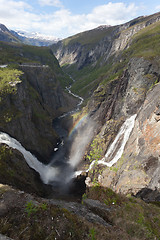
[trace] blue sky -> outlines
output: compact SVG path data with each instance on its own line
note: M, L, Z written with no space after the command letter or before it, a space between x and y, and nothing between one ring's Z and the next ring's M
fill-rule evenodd
M152 0L138 0L129 1L124 0L120 1L92 0L23 0L0 0L0 23L4 24L10 29L17 30L25 30L31 32L38 32L45 35L54 36L58 38L64 38L83 31L91 29L97 27L101 25L115 25L119 24L124 23L134 18L139 16L152 14L156 12L160 11L160 1L158 0L150 1Z

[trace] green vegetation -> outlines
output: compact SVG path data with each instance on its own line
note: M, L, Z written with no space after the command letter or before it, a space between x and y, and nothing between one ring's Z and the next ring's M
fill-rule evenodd
M108 213L108 219L113 226L117 226L121 229L128 234L128 240L132 237L136 239L144 239L146 240L159 239L160 233L160 208L151 203L147 204L141 200L131 196L125 197L123 195L117 194L110 189L105 189L101 187L93 187L90 189L88 189L87 196L89 198L95 199L105 203L107 207L114 206L114 211L109 215Z
M32 213L32 215L37 213L38 209L38 206L31 201L30 201L26 203L25 212L27 212L29 218L31 215Z
M70 37L63 40L62 41L64 45L64 46L76 44L87 45L87 46L89 49L96 45L98 41L102 40L107 34L110 34L113 29L114 28L110 27L108 28L104 28L103 30L99 28L92 30L83 32Z
M17 91L17 84L22 82L21 77L23 74L23 72L16 69L12 69L11 67L9 68L0 69L0 107L1 111L0 112L0 122L1 126L3 126L10 122L14 119L21 116L22 113L16 108L12 101L13 98ZM5 106L5 102L7 97L9 98L10 95L10 103L6 108Z
M8 148L4 145L0 145L0 166L1 180L1 182L6 175L8 179L10 179L14 176L12 175L15 175L14 171L12 167L8 167L7 161L13 156L12 150Z
M69 212L67 209L58 207L51 204L49 205L45 202L34 201L30 200L25 203L23 198L17 203L17 207L14 207L14 215L12 208L7 212L7 216L2 217L0 220L0 224L1 234L7 235L13 238L26 240L29 239L36 240L40 240L49 239L47 240L60 239L65 240L78 239L82 240L84 239L89 240L89 237L86 238L85 236L89 236L90 232L89 231L89 227L85 226L84 222L75 215ZM42 204L48 205L46 209L42 208Z
M21 44L9 43L1 42L0 64L9 64L13 66L16 66L16 68L19 68L19 65L24 64L35 64L48 65L53 71L53 75L61 84L64 87L70 84L72 81L68 76L63 73L56 58L54 56L51 49L48 47L40 47L25 45Z
M91 240L96 240L96 232L94 228L91 228L89 232L91 233L89 235Z
M90 146L91 146L91 149L89 153L86 157L86 159L87 159L91 162L95 160L97 161L101 159L102 158L103 148L105 144L104 141L104 139L99 136L100 135L97 135L92 142Z
M93 185L95 186L99 186L99 184L97 180L98 173L99 174L100 174L102 170L99 166L98 164L97 166L98 159L99 161L102 157L103 151L103 149L105 145L104 139L102 138L98 135L93 139L93 140L90 146L90 148L91 148L89 152L86 156L86 159L90 161L91 164L94 160L95 161L94 166L89 172L89 174L93 175L94 176L92 182Z
M20 83L21 82L20 78L23 74L23 72L16 69L15 69L3 68L5 69L0 69L0 93L1 97L2 97L7 94L12 94L10 93L14 94L15 93L17 88L16 87L17 83Z
M143 57L148 59L152 59L155 57L156 57L160 56L160 23L158 22L153 24L152 24L140 31L136 34L134 35L131 46L130 47L125 53L131 57L135 56L138 57Z
M85 192L82 196L82 198L81 203L84 204L84 200L87 199L87 196Z
M111 189L107 188L104 188L100 186L93 186L92 188L88 189L87 194L86 192L86 197L89 198L101 201L101 202L106 204L108 206L116 205L117 206L121 206L125 203L126 199L123 195L117 194ZM128 199L127 200L128 202Z
M40 204L35 203L31 201L28 201L25 206L25 211L28 215L28 217L34 216L38 213L37 212L42 210L45 211L49 208L48 207L47 203L43 202Z
M121 167L125 161L126 160L123 154L122 154L121 158L118 160L115 166L110 168L111 171L117 172Z

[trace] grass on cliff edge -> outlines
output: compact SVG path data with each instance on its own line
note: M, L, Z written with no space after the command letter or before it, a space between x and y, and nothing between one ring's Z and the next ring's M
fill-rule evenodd
M18 68L18 64L22 64L25 63L30 64L37 63L43 65L48 65L53 71L53 75L56 76L57 80L61 83L62 87L64 87L72 82L70 78L65 74L63 72L61 69L57 60L53 54L51 49L48 47L42 47L32 46L20 44L1 42L0 43L0 64L17 64L17 68Z
M133 197L129 194L126 198L124 195L117 194L109 188L104 188L98 186L89 188L85 197L97 200L99 200L103 203L105 203L107 207L114 210L108 215L108 219L112 224L114 226L118 227L128 234L128 239L137 239L151 240L155 239L156 240L160 240L160 207L159 207L152 203L146 203L140 199Z
M135 56L138 57L143 57L147 59L152 59L160 56L160 22L156 22L156 23L150 25L140 31L132 37L132 42L129 48L125 51L124 50L124 54L126 54L127 58L130 58Z
M2 209L0 221L0 233L8 236L14 239L21 240L19 239L28 240L30 239L35 240L51 240L55 239L60 240L77 240L75 239L84 240L111 240L119 240L120 236L124 240L160 240L160 208L152 204L147 204L141 200L128 196L127 198L115 193L110 189L104 189L96 187L91 189L85 198L88 197L93 199L97 199L106 204L107 208L99 211L99 208L90 209L88 213L94 213L104 219L110 225L102 226L104 225L88 222L86 219L71 213L65 208L53 205L52 201L38 198L32 195L25 194L24 192L16 191L12 189L0 186L0 198L3 203L0 207ZM7 202L7 209L3 208Z
M21 76L23 75L23 72L16 69L3 68L1 69L0 67L0 95L2 96L6 94L14 93L16 90L16 84L21 82L20 77Z

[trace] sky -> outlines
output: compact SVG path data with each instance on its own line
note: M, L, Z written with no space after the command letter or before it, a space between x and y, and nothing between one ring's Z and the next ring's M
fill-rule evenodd
M0 23L5 25L8 28L14 30L24 30L30 32L37 32L44 35L53 36L57 38L65 38L73 35L77 33L95 28L101 25L116 25L124 23L130 20L139 16L149 15L160 11L160 0L124 0L120 1L94 0L6 0L0 0Z

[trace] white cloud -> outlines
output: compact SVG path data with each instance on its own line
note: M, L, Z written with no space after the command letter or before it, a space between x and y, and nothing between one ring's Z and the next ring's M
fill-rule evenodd
M0 23L4 24L11 29L20 29L30 31L34 31L39 32L43 34L51 35L63 38L76 33L94 28L100 25L115 25L123 23L137 16L138 7L133 4L128 5L122 2L116 3L111 2L107 4L95 7L90 13L86 14L75 14L75 15L68 10L69 9L61 8L51 14L40 14L34 13L34 9L29 5L21 1L17 2L12 0L7 1L7 5L5 0L0 0L0 6L4 6L0 10ZM58 0L38 0L47 4L53 4L57 6L62 3Z
M160 11L160 5L159 5L155 7L156 12L157 11Z
M0 5L4 7L2 8L0 8L0 23L4 24L9 28L16 28L29 29L32 24L32 22L39 21L40 19L40 17L36 14L32 13L32 7L24 2L20 1L19 2L13 1L7 1L7 5L5 0L0 0Z
M42 6L48 6L61 7L59 8L63 7L63 3L62 5L61 1L57 0L39 0L39 4Z

